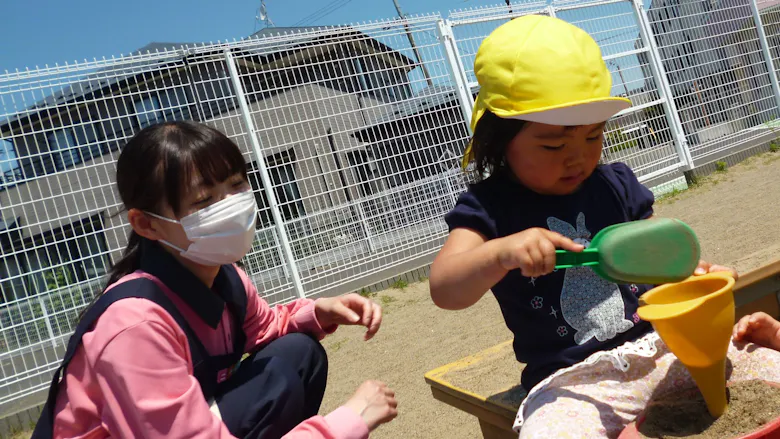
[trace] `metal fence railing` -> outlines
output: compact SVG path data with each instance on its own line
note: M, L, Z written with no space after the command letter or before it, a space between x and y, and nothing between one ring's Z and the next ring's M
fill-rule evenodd
M597 40L613 76L613 94L631 97L634 105L608 123L603 160L628 162L642 181L695 167L718 156L774 140L780 104L777 76L780 71L780 2L773 0L576 0L520 3L435 15L335 27L266 29L243 41L183 47L153 43L128 56L0 73L0 414L15 402L44 389L79 313L102 288L104 275L123 248L128 230L114 186L114 164L124 143L141 128L161 121L191 119L212 125L229 135L241 148L260 210L255 244L242 263L268 302L281 303L300 297L348 291L429 262L447 235L443 217L466 186L458 164L468 138L471 107L478 88L472 66L479 44L493 29L513 18L529 13L553 15L582 27Z

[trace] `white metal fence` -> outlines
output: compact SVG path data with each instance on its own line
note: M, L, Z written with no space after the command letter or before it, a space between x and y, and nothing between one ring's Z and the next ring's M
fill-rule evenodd
M254 248L242 263L270 304L299 297L353 290L429 262L447 235L443 218L466 185L457 165L470 134L468 126L473 98L479 90L471 67L480 42L497 26L515 17L531 13L554 15L582 27L597 39L613 75L613 94L629 96L635 105L609 123L604 152L605 161L626 161L643 180L695 167L712 157L772 140L780 101L776 72L780 69L779 3L750 0L653 0L649 3L616 0L531 2L450 13L446 19L435 15L335 27L268 29L240 42L183 47L152 44L129 56L1 73L0 77L0 413L13 410L13 405L45 388L79 312L103 286L103 275L124 247L127 229L114 186L114 165L121 147L140 128L165 120L194 119L221 129L241 147L261 212Z

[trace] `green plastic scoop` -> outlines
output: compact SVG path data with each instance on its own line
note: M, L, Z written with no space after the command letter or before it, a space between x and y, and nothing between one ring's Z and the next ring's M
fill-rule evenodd
M617 283L661 284L681 281L691 276L698 264L700 257L700 248L698 240L692 229L685 223L676 219L660 218L617 224L603 229L595 235L588 248L579 253L561 250L556 251L556 270L581 266L587 266L604 279Z

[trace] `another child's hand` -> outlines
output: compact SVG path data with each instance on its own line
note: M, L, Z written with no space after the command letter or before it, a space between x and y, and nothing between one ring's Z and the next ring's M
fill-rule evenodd
M367 340L371 339L379 329L382 321L382 311L380 306L368 299L357 294L352 293L345 295L327 298L322 298L315 301L315 315L321 327L326 328L336 325L362 325L368 328L364 338Z
M694 272L694 275L703 275L708 273L721 272L729 272L736 280L738 277L738 273L732 268L720 265L714 264L701 260L700 260L698 265Z
M556 248L578 252L583 250L584 246L576 243L570 239L555 232L541 228L533 228L502 238L498 252L498 260L502 267L507 270L520 269L524 277L538 277L550 273L554 270L556 261Z
M351 409L361 417L368 427L369 431L372 431L380 425L388 422L394 419L397 415L397 404L394 391L392 390L383 383L376 381L366 381L360 386L356 392L343 406Z
M776 350L780 350L780 322L763 312L759 312L743 317L735 326L733 332L733 337L735 341L744 341L753 343Z

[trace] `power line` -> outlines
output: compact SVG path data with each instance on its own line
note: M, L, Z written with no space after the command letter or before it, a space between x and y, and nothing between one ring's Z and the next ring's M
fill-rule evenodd
M630 34L638 34L638 30L635 30L631 29L633 30L628 30L621 33L606 37L596 40L597 43L599 43L612 39L625 35Z
M303 18L297 22L292 25L295 26L299 26L311 24L329 15L337 10L342 8L351 2L353 0L334 0L322 8Z

